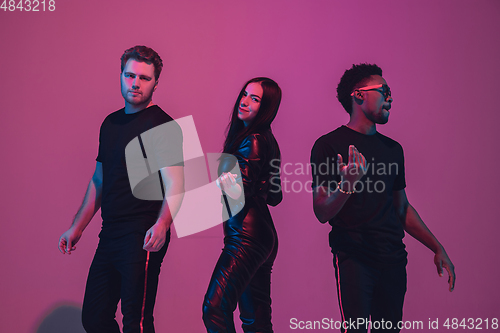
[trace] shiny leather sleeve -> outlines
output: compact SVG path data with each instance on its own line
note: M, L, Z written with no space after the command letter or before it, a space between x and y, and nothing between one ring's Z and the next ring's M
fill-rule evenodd
M283 198L281 186L281 182L279 174L271 176L270 180L271 186L268 192L266 203L271 206L276 206L281 202Z
M237 152L234 153L238 161L240 168L244 187L245 197L251 197L256 195L265 198L268 204L274 206L281 202L282 198L281 185L279 172L280 164L280 156L279 147L274 137L270 131L262 133L254 133L243 140Z
M245 192L245 196L249 197L254 195L259 192L258 186L259 178L262 178L261 174L266 159L267 147L263 141L260 134L252 134L252 135L244 139L235 155L237 157L241 172Z

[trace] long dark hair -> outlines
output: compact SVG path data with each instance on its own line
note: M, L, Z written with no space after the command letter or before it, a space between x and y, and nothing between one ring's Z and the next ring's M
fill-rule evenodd
M227 129L227 133L223 149L223 153L232 153L237 150L241 143L248 135L270 129L270 125L276 116L281 101L282 93L280 88L276 82L271 79L264 77L258 77L252 79L245 83L239 94L234 106L230 122ZM238 118L238 111L242 97L247 85L254 82L260 84L263 90L263 94L258 112L255 118L246 128L243 121Z

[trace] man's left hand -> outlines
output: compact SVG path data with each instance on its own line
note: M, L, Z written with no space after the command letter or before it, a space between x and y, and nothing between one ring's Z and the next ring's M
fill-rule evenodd
M143 249L147 251L153 252L157 252L164 246L166 239L166 234L169 228L164 225L157 222L147 231L145 236Z
M437 271L440 277L444 276L443 275L443 267L447 270L449 277L448 281L449 285L449 290L450 292L454 290L456 277L453 264L444 250L442 252L441 250L437 252L436 253L434 257L434 262L437 268Z

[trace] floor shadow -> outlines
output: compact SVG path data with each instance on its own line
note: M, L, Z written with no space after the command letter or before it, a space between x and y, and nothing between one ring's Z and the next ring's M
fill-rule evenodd
M81 307L71 304L58 304L51 309L42 318L39 325L34 330L35 333L86 333L81 322Z

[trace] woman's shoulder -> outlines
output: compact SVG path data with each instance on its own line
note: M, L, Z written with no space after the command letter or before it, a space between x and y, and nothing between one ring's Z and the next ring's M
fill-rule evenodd
M279 146L271 131L267 130L253 133L248 135L242 142L239 149L240 152L245 152L249 155L254 154L261 156L266 156L269 154L274 154L274 152L279 151Z
M239 147L238 151L244 155L249 156L247 155L261 151L265 146L266 145L265 140L261 133L252 133L245 137L242 141Z
M266 149L266 148L272 141L267 133L263 132L255 132L250 134L244 138L240 145L240 149L238 150L244 149L257 150L261 150Z
M247 136L243 141L244 142L248 142L254 144L269 144L276 140L275 139L271 131L272 130L264 130L266 131L261 131L252 133Z

